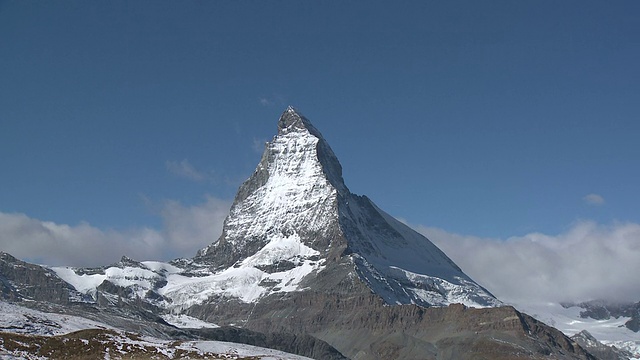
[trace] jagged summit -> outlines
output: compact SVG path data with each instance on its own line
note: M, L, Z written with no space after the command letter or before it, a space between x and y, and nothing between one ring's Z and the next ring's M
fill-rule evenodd
M299 129L304 128L308 129L311 128L317 132L317 131L306 118L302 115L292 106L288 106L281 116L278 122L278 133L283 134L291 130L292 126ZM319 134L313 134L320 137Z
M338 190L342 192L348 192L342 177L342 168L336 156L320 132L309 120L292 106L288 107L279 118L278 125L278 136L285 136L291 133L296 133L300 136L305 136L309 135L316 138L315 148L308 148L311 152L315 151L315 156L320 164L329 182Z
M293 131L306 131L313 136L317 138L322 142L326 142L321 134L305 116L292 106L288 106L286 110L283 112L278 121L278 135L284 135Z

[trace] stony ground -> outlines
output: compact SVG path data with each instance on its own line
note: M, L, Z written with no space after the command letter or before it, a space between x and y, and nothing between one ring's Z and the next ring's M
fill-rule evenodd
M45 336L18 334L6 332L0 332L0 359L63 359L67 360L82 359L197 359L254 360L262 359L266 357L270 359L281 359L288 358L281 355L266 354L262 355L243 355L246 351L230 349L223 353L204 351L195 346L195 342L167 341L142 337L138 334L99 329L90 329L57 336ZM292 356L292 358L301 359L303 357Z

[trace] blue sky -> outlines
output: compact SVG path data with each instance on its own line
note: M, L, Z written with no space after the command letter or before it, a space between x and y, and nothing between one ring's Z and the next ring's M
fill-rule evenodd
M167 233L172 222L189 232L190 214L205 218L209 208L221 220L240 183L249 176L259 161L262 144L275 135L277 118L288 104L297 107L323 133L343 165L345 181L353 192L367 195L389 213L415 225L443 229L451 233L502 240L534 233L555 235L572 231L578 223L590 222L605 227L640 223L640 22L639 1L600 2L592 1L455 1L447 2L211 1L171 2L77 1L55 2L0 1L0 211L5 217L75 229L87 226L93 231L122 237L145 230ZM159 253L161 257L192 256L192 247Z

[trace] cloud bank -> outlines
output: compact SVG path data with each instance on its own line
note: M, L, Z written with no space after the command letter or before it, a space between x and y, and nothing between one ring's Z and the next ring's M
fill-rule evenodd
M217 240L222 231L222 223L230 208L230 202L207 196L203 203L187 207L175 201L168 201L163 204L160 214L164 223L161 230L144 227L122 231L98 229L85 222L72 226L31 218L24 214L0 213L0 250L27 261L49 265L96 266L109 264L119 260L122 254L138 260L168 260L180 257L193 257L197 250Z
M470 276L502 300L510 303L580 301L593 299L640 300L640 225L633 223L618 223L602 225L587 221L574 223L566 232L555 235L533 233L504 240L455 234L435 227L419 226L413 227L425 235L448 255ZM188 207L176 201L166 201L161 204L159 212L163 224L161 229L144 227L121 231L99 229L86 223L72 226L34 219L22 214L0 213L0 249L27 261L50 265L95 266L113 263L123 255L139 260L168 260L180 257L192 257L196 251L216 241L222 231L222 225L230 206L230 202L207 196L202 203Z
M572 225L566 232L556 235L533 233L504 240L483 238L454 234L437 228L421 226L414 227L438 246L471 277L504 301L518 303L548 301L554 302L599 299L640 301L640 253L640 225L633 223L616 223L606 226L583 220Z

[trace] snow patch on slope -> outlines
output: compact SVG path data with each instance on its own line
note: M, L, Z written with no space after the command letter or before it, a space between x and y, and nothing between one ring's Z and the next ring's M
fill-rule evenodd
M471 307L486 307L488 303L491 304L492 299L478 292L475 284L461 277L453 277L458 283L453 283L440 278L415 273L393 266L388 267L394 279L405 279L410 283L404 286L416 296L416 297L436 306L445 306L456 303Z
M53 313L47 313L17 305L0 301L0 331L23 334L42 335L48 336L65 334L70 332L87 329L114 329L108 325L81 317L69 315Z
M320 253L303 244L296 233L288 237L275 237L260 250L240 263L217 273L201 277L190 277L177 273L167 275L168 284L157 291L168 298L181 309L185 309L193 305L202 303L214 297L231 298L236 298L246 303L254 302L270 293L298 291L298 286L304 277L315 271L321 271L323 267L320 261L308 259ZM294 265L293 269L268 273L256 267L263 265L271 265L285 260L290 262ZM271 289L260 284L277 282L277 285Z
M52 267L51 269L63 280L71 285L79 292L88 294L95 298L96 288L107 278L107 274L91 274L93 275L86 274L78 275L72 267Z
M287 260L298 260L321 254L319 252L307 246L301 242L300 237L296 232L292 235L287 237L275 235L271 239L269 243L253 255L242 261L242 265L247 266L254 266L275 264L280 261Z
M51 269L62 279L73 286L77 291L91 295L95 298L97 287L106 280L116 285L133 289L135 295L139 297L143 298L149 290L154 288L155 283L162 280L163 276L153 271L136 267L110 267L105 269L103 273L91 274L77 274L73 267L52 267ZM166 264L169 268L172 265Z
M342 221L356 253L354 257L360 275L374 292L380 295L390 304L403 304L410 303L425 306L445 306L455 303L460 303L472 307L483 307L500 306L502 303L473 281L439 249L426 238L378 208L368 198L352 196L343 211L347 219Z
M159 274L169 274L178 273L183 271L183 269L173 265L164 262L154 261L143 261L142 264L152 271Z
M219 326L215 324L198 319L184 314L166 314L161 316L166 322L174 326L181 328L218 328Z
M108 267L99 273L91 274L78 274L73 267L55 267L51 268L59 277L73 286L80 292L91 295L95 300L98 287L105 281L133 290L133 296L144 298L149 291L155 291L170 301L158 301L158 305L178 311L214 298L235 298L246 303L254 302L270 293L298 291L299 284L305 276L323 269L323 261L317 259L319 252L302 243L299 235L295 232L288 236L274 235L263 248L236 265L212 274L203 264L197 272L199 276L171 264L159 262L146 262L142 263L145 268L133 267ZM286 261L287 266L280 270L276 267L273 271L266 272L263 267L278 264Z

